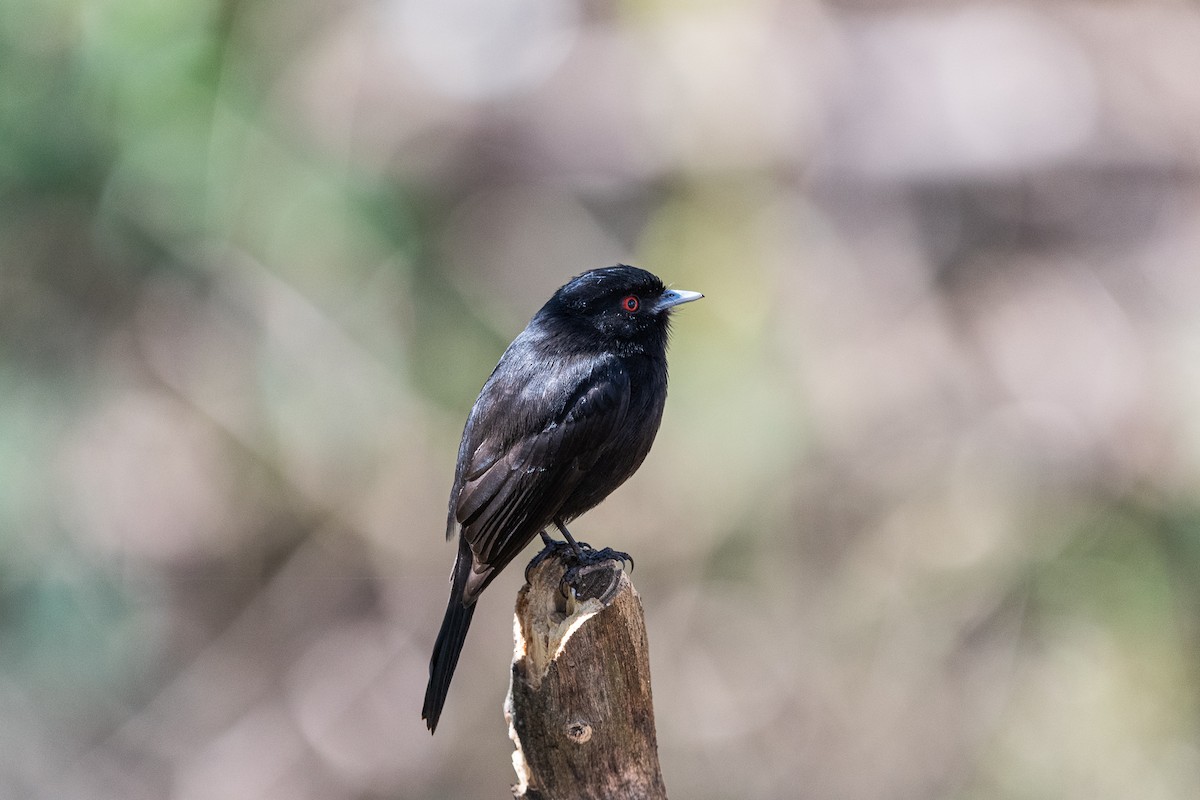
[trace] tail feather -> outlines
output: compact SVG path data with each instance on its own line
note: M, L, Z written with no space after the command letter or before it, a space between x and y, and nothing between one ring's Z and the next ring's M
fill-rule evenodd
M464 603L463 591L471 563L469 547L461 546L455 565L451 593L441 628L437 637L430 663L430 675L424 700L422 715L431 733L435 731L447 696L449 687L464 644L475 608L473 600Z

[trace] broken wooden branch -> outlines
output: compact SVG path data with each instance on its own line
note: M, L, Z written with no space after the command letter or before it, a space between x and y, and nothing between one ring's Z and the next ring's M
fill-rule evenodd
M521 800L610 800L616 798L667 800L658 760L646 631L640 600L619 561L607 561L581 568L564 595L561 579L570 566L569 557L556 554L546 558L529 572L529 582L518 593L514 626L515 647L510 688L504 711L516 749L512 758L518 779L513 795Z

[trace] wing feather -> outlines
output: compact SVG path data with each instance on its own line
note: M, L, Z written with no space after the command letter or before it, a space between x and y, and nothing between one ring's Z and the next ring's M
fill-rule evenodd
M470 546L476 562L498 571L518 554L534 536L552 522L560 507L604 450L624 421L628 410L630 394L629 375L614 358L594 367L549 422L537 430L514 439L506 445L492 440L481 441L462 471L462 483L457 489L454 516Z

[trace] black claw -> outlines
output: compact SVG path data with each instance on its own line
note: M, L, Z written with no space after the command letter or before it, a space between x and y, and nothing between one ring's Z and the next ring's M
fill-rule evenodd
M606 560L617 560L624 565L627 561L631 572L634 567L634 559L627 552L619 551L607 547L597 551L593 550L589 547L589 561L596 563Z
M572 559L576 556L574 550L569 542L555 540L544 532L541 534L544 544L543 549L537 553L527 566L525 570L525 581L529 584L531 571L534 569L550 556L558 554L566 550Z
M597 550L585 542L559 541L542 532L541 536L545 545L528 564L525 570L525 581L529 583L531 572L546 559L555 555L565 555L565 560L573 564L565 572L561 582L564 590L578 578L582 569L605 561L613 560L621 562L623 568L627 561L631 572L634 567L634 559L628 553L607 547Z
M579 543L582 553L573 555L574 566L566 570L561 581L564 592L571 585L577 582L584 568L607 561L614 560L621 562L623 567L625 561L629 563L632 571L633 559L629 554L608 547L598 550L594 549L590 544Z

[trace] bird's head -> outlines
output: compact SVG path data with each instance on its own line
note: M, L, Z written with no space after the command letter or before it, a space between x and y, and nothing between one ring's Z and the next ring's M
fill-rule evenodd
M659 278L646 270L626 265L618 265L589 271L578 276L559 289L542 311L562 319L570 320L575 328L598 333L608 342L620 349L641 350L660 342L665 347L670 312L674 307L703 297L701 293L666 288Z

